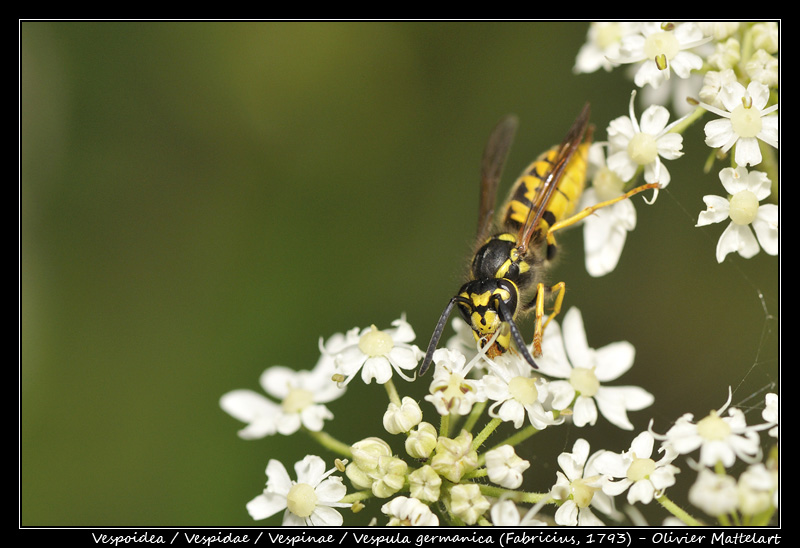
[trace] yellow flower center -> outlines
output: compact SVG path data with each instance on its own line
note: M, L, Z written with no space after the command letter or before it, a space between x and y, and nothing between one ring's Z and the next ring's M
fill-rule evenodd
M538 398L538 391L535 385L535 380L532 378L521 377L519 376L512 378L508 385L510 395L517 401L524 405L529 405L535 403Z
M318 499L313 487L304 483L297 483L290 488L287 497L287 506L288 510L299 517L305 518L310 516L316 507Z
M645 165L653 162L657 157L658 153L656 140L653 135L645 133L637 133L630 141L627 148L628 155L634 162L640 165Z
M680 47L678 41L672 32L664 31L651 34L646 38L644 49L645 55L647 59L655 59L659 57L663 58L667 61L671 60L680 51Z
M749 138L756 137L762 128L761 111L756 108L751 108L752 105L748 103L747 105L743 104L734 108L730 117L733 131L739 136L743 138Z
M313 403L313 394L307 390L295 388L291 390L284 400L282 401L281 406L284 411L288 413L297 413L304 409Z
M634 482L647 478L655 469L655 462L649 458L635 458L628 469L626 478Z
M698 421L697 426L698 434L703 438L710 441L716 441L723 440L730 434L731 430L729 424L719 417L716 411L712 411L708 416Z
M758 199L754 193L748 190L743 190L733 195L730 200L730 204L729 215L733 223L740 225L747 225L751 223L755 220L759 207L759 203Z
M388 334L379 330L373 325L370 330L361 337L358 344L360 351L366 355L372 357L384 356L392 349L394 345L392 337Z
M577 479L570 484L574 502L580 508L585 508L589 506L593 497L594 492L598 489L589 485L588 485L584 479Z
M600 384L594 372L594 368L579 368L581 367L573 369L570 375L570 383L582 396L593 397L597 392L600 386Z

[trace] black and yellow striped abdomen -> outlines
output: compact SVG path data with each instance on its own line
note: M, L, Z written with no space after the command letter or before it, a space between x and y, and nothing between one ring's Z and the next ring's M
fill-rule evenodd
M518 231L525 223L531 211L539 206L536 202L538 193L545 183L545 178L551 171L559 151L557 146L543 154L527 168L514 184L503 213L502 226L510 232ZM590 142L584 142L579 146L567 165L564 173L542 215L538 232L544 236L553 224L568 217L574 210L584 190Z

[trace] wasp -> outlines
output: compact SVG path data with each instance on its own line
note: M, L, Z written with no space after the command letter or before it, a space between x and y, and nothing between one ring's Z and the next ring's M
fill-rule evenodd
M481 186L476 246L470 269L470 278L450 300L437 323L418 374L423 375L429 367L450 314L455 307L473 331L475 339L483 346L493 340L485 353L491 358L510 350L512 339L519 352L531 367L538 368L533 357L540 357L543 333L549 322L560 312L566 289L564 281L548 287L544 278L556 254L555 232L582 220L598 209L611 205L647 189L660 187L658 183L645 184L609 200L588 207L572 215L585 186L589 150L592 140L592 128L589 123L590 108L587 102L561 143L545 152L526 168L513 185L496 227L494 217L497 188L518 124L515 116L504 117L494 129L485 148L481 164ZM536 314L531 355L514 320L532 311ZM552 313L545 319L545 301L554 298Z

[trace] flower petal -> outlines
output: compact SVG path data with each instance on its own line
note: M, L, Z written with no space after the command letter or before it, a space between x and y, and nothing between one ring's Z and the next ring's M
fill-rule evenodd
M273 493L262 493L246 504L246 508L252 519L257 520L265 519L286 508L287 501L284 496Z
M634 362L635 354L635 349L632 344L626 341L621 341L607 345L595 351L596 363L595 374L600 382L605 382L616 379L631 368Z
M719 196L711 195L703 196L703 200L708 208L700 214L696 226L704 226L713 223L717 223L726 220L729 216L730 204L729 200Z
M308 455L294 465L297 479L297 483L305 483L315 488L326 474L326 466L324 460L320 457L316 455Z
M285 496L289 491L292 485L292 481L288 474L287 470L281 462L275 459L270 459L266 468L267 482L267 490L272 493L281 494Z
M259 393L245 389L240 389L229 392L223 395L220 400L220 405L223 410L238 420L245 422L250 422L258 417L275 413L280 412L280 406Z
M343 516L335 509L325 506L318 505L308 520L309 525L313 526L336 527L343 525Z
M765 252L771 255L777 255L779 251L779 242L778 219L779 209L777 205L773 204L767 204L759 207L757 218L752 224L757 236L758 240Z

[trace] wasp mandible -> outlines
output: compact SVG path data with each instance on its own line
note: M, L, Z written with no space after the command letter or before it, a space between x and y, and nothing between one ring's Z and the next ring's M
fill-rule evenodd
M494 337L494 341L485 353L491 358L509 351L512 339L517 350L532 367L537 368L534 357L540 357L543 333L548 323L560 312L566 288L564 281L548 287L544 281L546 273L556 254L555 232L576 223L599 209L613 204L648 189L660 188L658 183L645 184L614 198L586 208L572 215L585 186L589 147L592 141L592 128L589 124L590 107L587 103L561 143L544 153L525 169L512 188L496 227L494 221L495 200L499 182L518 123L516 117L508 116L502 119L491 134L483 155L481 167L481 187L476 246L470 269L470 278L450 300L438 320L418 374L423 375L429 367L450 314L455 306L472 329L476 340L484 345ZM535 328L531 355L515 322L518 317L535 310ZM545 300L555 298L550 316L545 321Z

